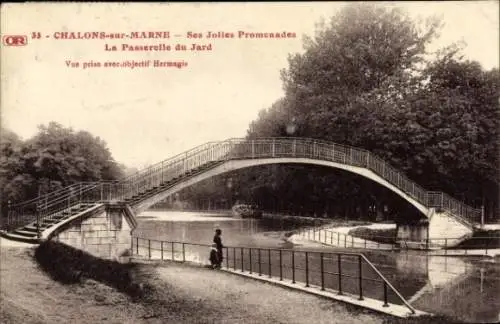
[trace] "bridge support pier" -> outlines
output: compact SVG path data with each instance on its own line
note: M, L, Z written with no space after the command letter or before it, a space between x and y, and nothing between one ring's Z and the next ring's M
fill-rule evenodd
M397 241L403 248L418 249L436 249L453 247L459 244L466 239L472 236L473 232L473 228L456 217L454 217L448 213L441 211L437 211L431 208L428 218L408 224L400 223L397 224Z
M107 259L113 259L117 260L130 249L131 243L131 232L135 225L133 220L134 215L130 215L125 206L117 206L109 205L92 214L87 217L76 219L63 228L54 233L53 239L89 253L95 256Z

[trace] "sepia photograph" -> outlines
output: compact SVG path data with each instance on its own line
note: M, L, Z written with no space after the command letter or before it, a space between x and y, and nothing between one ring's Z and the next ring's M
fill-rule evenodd
M0 25L0 324L105 323L351 324L500 323L500 40L499 1L390 1L351 2L152 2L148 3L50 2L2 3Z

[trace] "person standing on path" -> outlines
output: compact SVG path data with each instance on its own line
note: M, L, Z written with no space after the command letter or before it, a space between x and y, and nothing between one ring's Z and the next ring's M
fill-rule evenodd
M215 234L213 241L216 245L217 252L218 256L218 259L217 268L221 269L221 265L223 261L223 251L222 253L223 246L222 242L221 233L222 233L220 229L216 229Z

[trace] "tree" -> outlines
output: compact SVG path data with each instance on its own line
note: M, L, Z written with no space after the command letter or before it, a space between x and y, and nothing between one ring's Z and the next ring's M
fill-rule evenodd
M430 20L425 28L419 28L402 10L395 8L390 10L375 5L353 4L346 7L333 17L329 26L320 26L314 38L305 38L304 54L296 54L289 57L289 68L282 71L282 78L290 111L299 123L303 135L321 138L329 138L337 142L352 144L353 133L357 125L353 117L356 113L353 100L362 94L373 90L385 83L393 83L397 87L397 81L417 70L424 59L426 52L425 47L435 36L440 23L436 20Z
M430 17L424 25L414 21L402 10L358 3L347 6L333 17L329 25L320 25L314 37L304 39L304 53L289 56L289 66L281 72L285 96L263 111L249 127L247 138L294 136L322 139L364 148L378 155L427 189L443 191L469 204L480 206L484 201L490 220L498 216L499 143L498 139L500 76L497 68L487 72L476 62L463 60L460 46L452 44L434 53L428 53L427 45L438 36L440 21ZM387 191L356 176L331 170L326 171L310 167L275 166L251 169L237 175L240 183L256 188L253 195L246 194L248 199L257 197L267 209L271 209L276 196L285 201L296 212L304 208L310 213L328 211L338 214L353 214L381 201L397 210L402 208L401 201Z
M85 131L76 132L70 128L65 128L59 124L52 122L46 126L41 125L37 134L26 141L21 141L14 133L4 130L1 146L2 155L0 159L1 172L0 177L0 182L2 190L2 204L6 204L9 199L15 203L35 197L39 194L48 192L82 181L111 180L121 178L123 174L119 166L114 160L104 141Z

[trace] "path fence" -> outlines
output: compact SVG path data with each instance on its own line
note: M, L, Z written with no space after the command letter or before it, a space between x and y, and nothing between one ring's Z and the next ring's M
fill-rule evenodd
M493 249L500 249L500 237L472 237L464 239L464 237L451 238L430 238L422 241L400 240L395 241L395 239L385 236L374 236L369 239L362 238L328 229L311 227L298 230L295 235L304 239L340 248L370 249L377 250L406 250L410 249L433 250L433 254L448 255L476 255L481 254L488 255Z
M399 305L407 308L414 315L415 310L405 299L363 254L358 253L301 251L295 250L248 247L229 247L224 247L224 258L223 265L225 269L249 274L253 274L308 287L314 287L323 291L333 292L339 295L345 295L361 300L367 298L379 300L384 307ZM210 245L182 242L153 240L139 237L133 237L131 247L133 255L143 257L150 260L169 260L202 264L209 264L208 260Z

